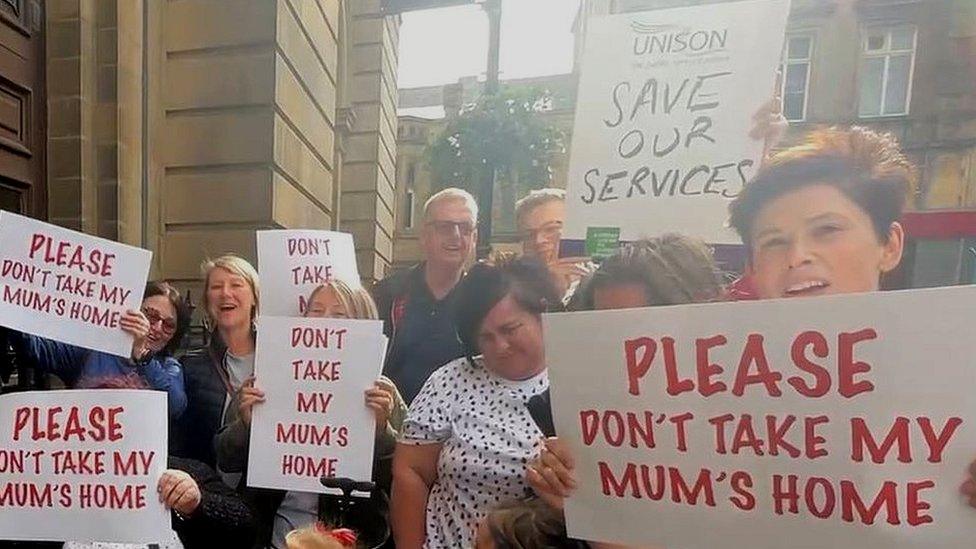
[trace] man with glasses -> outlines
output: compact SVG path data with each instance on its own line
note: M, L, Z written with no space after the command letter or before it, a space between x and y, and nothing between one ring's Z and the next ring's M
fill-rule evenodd
M524 255L537 257L547 265L552 279L563 298L563 303L567 303L582 278L594 270L595 266L585 257L559 258L558 254L565 214L565 191L557 188L545 188L532 191L516 203L516 221L523 248Z
M435 194L425 203L420 241L425 260L408 270L397 273L379 282L372 290L390 342L383 373L394 382L409 405L431 373L442 365L464 354L456 334L453 307L454 290L474 252L477 235L477 204L470 193L456 188L447 188Z

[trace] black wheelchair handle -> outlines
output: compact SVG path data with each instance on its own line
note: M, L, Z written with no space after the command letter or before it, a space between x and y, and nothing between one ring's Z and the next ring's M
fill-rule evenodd
M358 481L353 479L341 477L321 477L320 482L324 487L332 489L337 489L341 491L346 495L350 494L354 491L365 492L371 492L375 490L376 486L374 482L368 481Z

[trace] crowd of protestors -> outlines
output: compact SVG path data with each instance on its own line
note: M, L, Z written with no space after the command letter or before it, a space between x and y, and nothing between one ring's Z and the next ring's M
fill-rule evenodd
M389 344L382 377L363 396L363 404L375 413L374 490L352 532L331 527L338 501L323 495L250 488L245 484L252 409L267 402L253 368L260 289L257 270L240 256L228 255L204 263L202 310L209 343L174 358L189 324L189 312L175 288L157 281L147 285L141 309L125 314L121 327L135 338L131 357L123 359L17 333L5 334L22 361L61 378L68 387L141 387L167 392L172 430L170 468L159 482L159 496L174 513L174 530L184 547L319 547L380 546L447 548L584 547L587 543L568 539L560 510L577 486L572 453L531 411L533 402L546 401L549 387L542 324L543 312L651 307L730 300L735 297L706 244L690 236L668 234L627 244L597 265L588 258L560 258L558 250L565 213L565 194L556 188L533 191L516 205L524 254L471 264L477 235L478 207L470 193L450 188L434 194L424 207L421 240L425 261L376 284L371 293L337 280L316 289L309 297L308 317L382 319ZM771 156L730 206L730 222L749 254L745 275L759 300L878 291L882 277L900 264L905 235L899 221L917 176L892 137L856 128L815 130L802 143ZM970 477L961 488L976 508L976 481Z

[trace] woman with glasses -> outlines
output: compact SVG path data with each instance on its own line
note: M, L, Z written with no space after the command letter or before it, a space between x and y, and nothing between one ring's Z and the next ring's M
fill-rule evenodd
M140 311L128 311L120 318L120 328L134 338L131 356L122 357L71 345L35 336L11 331L9 338L20 360L42 372L55 374L70 388L94 388L104 385L106 381L120 378L135 377L152 389L167 392L169 416L174 419L183 413L187 402L181 365L173 355L189 325L190 314L177 289L165 282L149 282L146 286Z

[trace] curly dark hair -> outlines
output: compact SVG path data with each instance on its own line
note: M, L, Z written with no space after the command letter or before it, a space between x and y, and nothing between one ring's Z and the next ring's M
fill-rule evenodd
M702 240L670 232L659 237L640 240L623 246L603 262L597 270L583 283L569 305L572 310L594 310L594 293L599 289L617 285L634 284L644 288L648 306L672 305L720 300L724 293L722 276L713 259L710 249Z

